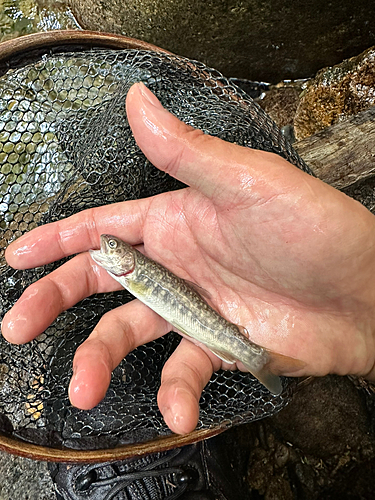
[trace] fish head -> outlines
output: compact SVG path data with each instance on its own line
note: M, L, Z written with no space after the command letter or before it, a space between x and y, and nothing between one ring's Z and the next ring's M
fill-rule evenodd
M135 267L136 255L136 251L133 247L114 236L106 234L102 234L101 237L101 245L100 250L90 250L90 255L93 260L111 274L115 275L117 277L124 276L132 272Z

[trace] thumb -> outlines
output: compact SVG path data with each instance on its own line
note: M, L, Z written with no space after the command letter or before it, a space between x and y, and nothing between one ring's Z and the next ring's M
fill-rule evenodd
M227 203L231 196L237 196L239 192L250 187L255 197L260 197L254 185L265 176L269 177L270 169L275 175L275 168L290 169L291 165L280 157L272 153L254 150L233 144L208 135L187 125L163 108L160 102L150 90L142 83L136 83L129 90L126 103L127 116L135 138L139 146L153 165L218 202L222 201Z

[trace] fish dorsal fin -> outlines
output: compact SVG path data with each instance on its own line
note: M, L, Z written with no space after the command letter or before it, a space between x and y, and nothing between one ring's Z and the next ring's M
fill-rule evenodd
M184 281L197 293L201 296L209 300L213 299L212 298L211 294L206 290L202 287L191 281L187 280Z

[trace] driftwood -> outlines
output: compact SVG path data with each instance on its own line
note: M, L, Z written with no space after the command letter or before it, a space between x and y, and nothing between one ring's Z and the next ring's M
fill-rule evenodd
M362 112L305 139L295 143L294 147L310 167L317 177L337 188L342 189L375 175L375 105L367 110Z

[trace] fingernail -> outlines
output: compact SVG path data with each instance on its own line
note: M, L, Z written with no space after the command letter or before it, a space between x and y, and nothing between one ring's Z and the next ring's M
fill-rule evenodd
M149 103L159 109L164 109L162 105L156 96L145 86L143 82L140 82L138 85L142 98Z
M80 380L81 376L81 374L86 371L84 370L79 370L78 367L73 367L73 372L69 385L68 390L69 398L71 398L71 396L74 392L74 394L78 393L81 389L86 387L86 384Z
M10 310L4 315L1 325L1 333L5 339L9 342L13 344L18 344L23 343L21 339L14 335L14 331L22 331L23 327L18 325L24 325L27 319L19 315L19 316L14 319L11 319Z
M184 434L190 430L185 430L185 417L183 412L179 403L175 403L170 407L165 407L160 410L166 423L171 430L176 433L180 434Z
M166 416L169 415L170 411L170 408L166 406L161 408L160 407L160 411L165 421Z

